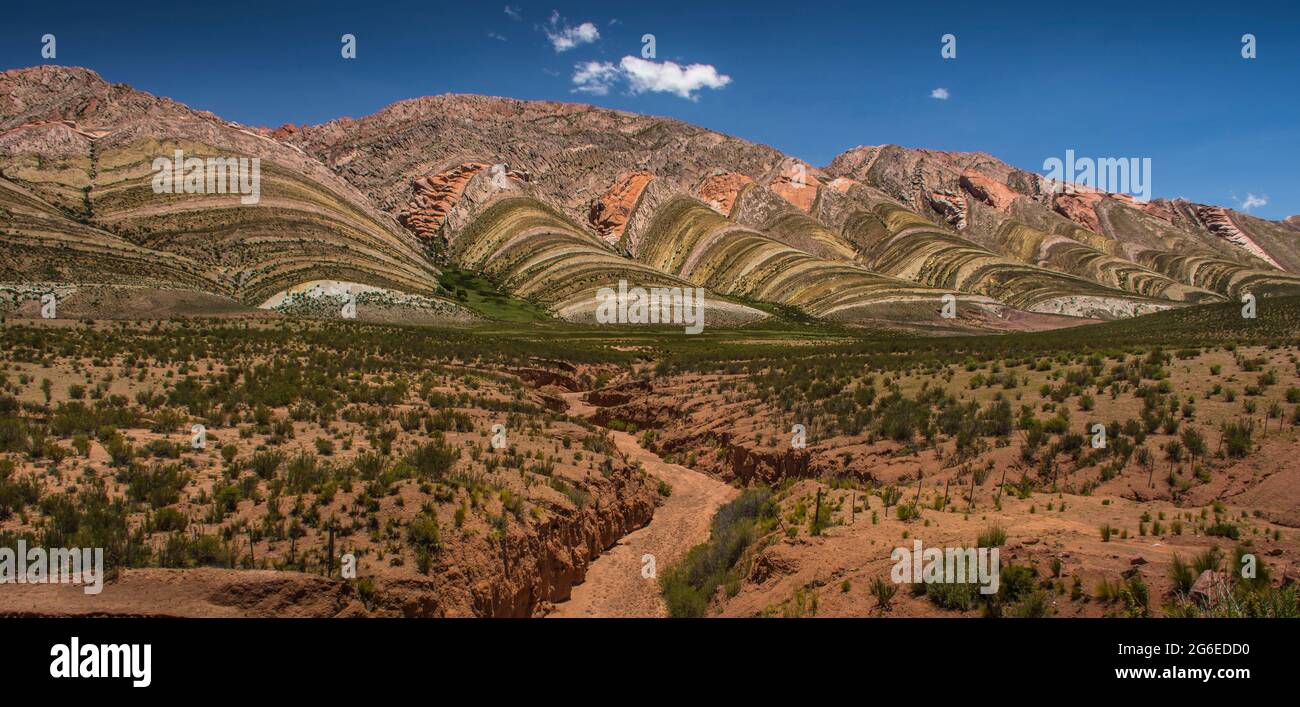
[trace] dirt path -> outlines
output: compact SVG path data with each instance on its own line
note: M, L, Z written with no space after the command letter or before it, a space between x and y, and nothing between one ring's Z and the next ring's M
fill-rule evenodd
M672 485L672 493L658 509L648 525L625 536L614 546L593 562L587 573L585 582L575 587L569 600L556 606L550 617L661 617L667 615L656 580L642 577L643 555L654 555L657 572L662 572L683 556L691 547L707 540L711 521L718 508L738 495L738 490L703 474L679 465L667 463L641 446L631 434L610 430L617 447L633 461L639 461L650 474ZM580 393L565 395L572 414L585 416L594 413L594 408L580 400Z

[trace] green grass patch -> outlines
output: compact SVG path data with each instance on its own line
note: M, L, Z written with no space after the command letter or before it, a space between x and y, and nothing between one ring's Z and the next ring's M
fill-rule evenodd
M530 302L514 298L503 292L493 283L481 274L469 270L444 269L439 280L439 294L458 303L490 320L514 323L527 323L553 320L552 316L544 309Z

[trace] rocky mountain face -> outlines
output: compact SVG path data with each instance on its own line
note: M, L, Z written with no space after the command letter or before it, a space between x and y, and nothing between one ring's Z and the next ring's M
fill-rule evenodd
M393 212L408 200L413 180L441 173L465 163L503 164L512 170L529 173L540 195L575 220L585 220L593 204L627 171L644 171L688 189L719 164L755 177L766 176L784 158L778 151L674 120L597 108L588 105L463 95L442 95L400 101L360 120L342 119L316 126L305 126L288 138L289 143L302 148L368 195L379 208Z
M0 73L0 209L5 210L5 234L15 245L0 263L0 277L6 281L110 282L200 287L253 305L307 279L353 280L404 291L428 291L436 286L438 269L425 258L417 239L313 157L261 130L250 128L124 86L109 84L89 70L47 66ZM159 160L201 160L196 172L186 163L171 193L158 191ZM223 171L212 168L217 159Z
M1270 222L1221 207L1158 199L1143 203L1128 195L1101 192L1076 185L1054 185L1043 176L1019 170L984 153L956 153L886 146L860 146L837 156L825 170L829 176L850 178L877 188L935 222L946 225L971 240L1008 255L1068 272L1082 272L1082 260L1097 258L1091 251L1125 261L1182 284L1232 296L1246 290L1294 292L1300 284L1300 245L1285 222ZM1052 245L1063 238L1079 243L1067 253ZM1018 232L1008 241L1008 232Z
M1138 202L1127 196L1083 190L1061 193L1044 179L981 153L952 153L887 146L853 148L821 170L766 147L677 121L574 104L450 94L401 101L365 118L271 129L244 126L120 85L109 84L89 70L47 66L0 73L0 210L7 247L0 257L0 283L125 285L200 290L251 304L282 300L316 282L347 283L436 298L439 267L450 264L486 272L511 293L576 320L591 317L593 292L625 276L648 285L707 287L742 321L763 316L746 303L762 300L856 323L903 321L937 324L943 295L962 295L974 308L972 326L1000 328L1012 312L1112 318L1255 293L1300 292L1299 219L1273 223L1223 208L1176 201ZM186 159L258 158L261 191L253 204L241 193L158 193L156 161L181 151Z

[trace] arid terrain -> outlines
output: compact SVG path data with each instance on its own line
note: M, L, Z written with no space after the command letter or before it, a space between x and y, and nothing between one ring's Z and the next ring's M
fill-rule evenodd
M718 616L1297 616L1300 573L1300 220L1269 221L1219 206L1068 189L985 154L859 145L819 168L770 148L677 121L578 104L460 95L409 98L365 116L312 125L248 126L104 79L90 69L42 66L0 72L0 546L103 547L110 578L98 596L69 585L0 585L0 615L549 617ZM893 549L924 546L999 549L1001 588L981 595L972 583L895 581ZM600 293L627 286L701 293L701 334L663 323L606 320ZM257 196L203 187L218 165L260 164ZM160 190L156 163L179 154L201 160L190 191Z
M1299 513L1294 455L1300 448L1300 306L1288 297L1243 320L1235 305L1217 305L1047 333L967 337L863 337L857 330L773 325L687 336L556 324L451 330L334 322L208 319L165 322L5 322L0 370L0 538L6 543L104 547L112 572L103 594L86 597L78 586L7 586L0 594L0 613L15 615L377 616L978 616L1295 615ZM1002 591L987 598L970 587L890 582L891 550L917 541L931 547L992 545L1002 552ZM1258 574L1243 580L1232 570L1245 554L1257 558ZM202 448L194 447L193 425L205 429Z

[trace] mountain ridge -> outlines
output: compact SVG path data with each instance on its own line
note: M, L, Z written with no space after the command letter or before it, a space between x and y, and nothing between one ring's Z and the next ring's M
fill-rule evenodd
M1294 222L1263 221L1223 207L1157 200L1145 204L1108 193L1056 194L1041 177L984 154L859 144L819 168L764 145L674 119L571 103L449 93L398 100L369 115L301 126L251 127L104 79L90 69L45 66L0 73L0 177L0 209L15 250L0 260L0 282L140 282L202 289L252 305L285 299L323 281L429 298L455 309L439 286L440 268L469 266L498 274L507 292L536 301L560 316L586 318L589 291L616 272L637 273L651 283L691 281L695 262L717 263L695 279L712 290L825 312L855 312L854 322L933 319L944 292L968 295L971 303L1055 315L1113 318L1238 296L1300 292ZM179 149L197 155L260 157L266 182L259 206L245 206L226 196L149 193L150 159ZM502 253L464 240L490 234L541 249L524 259L493 265ZM512 236L473 224L505 191L527 196L506 201L522 215L492 211L495 222L532 225ZM639 233L655 222L659 255L640 265L627 229ZM881 302L934 298L936 305L889 312L853 299L855 291ZM643 197L661 192L699 204L695 216L658 217L673 199ZM739 270L715 259L743 253L768 253ZM181 269L165 276L150 270L149 259ZM556 289L556 277L579 277L584 279ZM687 261L672 255L698 248Z

